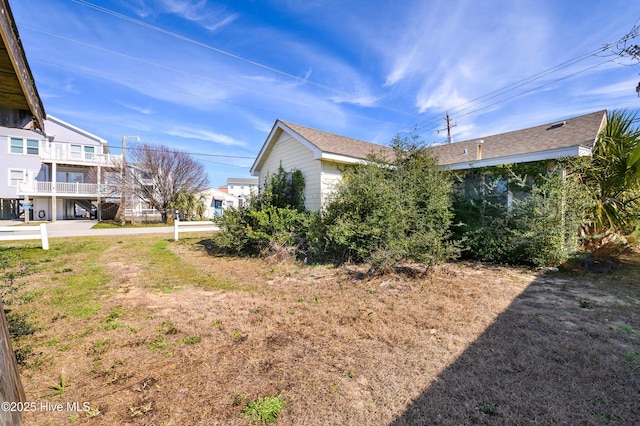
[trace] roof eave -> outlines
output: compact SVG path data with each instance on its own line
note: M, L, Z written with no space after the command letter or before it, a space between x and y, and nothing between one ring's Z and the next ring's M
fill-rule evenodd
M452 170L462 170L485 167L495 166L505 164L523 163L570 157L591 156L591 148L580 145L565 147L561 148L530 153L490 158L464 162L449 164L444 164L440 166Z
M34 123L34 127L44 132L44 120L46 116L42 101L38 93L33 76L27 61L26 55L23 48L15 21L7 0L0 0L0 12L4 17L0 22L1 29L0 34L2 37L18 80L23 92L26 102L33 117Z

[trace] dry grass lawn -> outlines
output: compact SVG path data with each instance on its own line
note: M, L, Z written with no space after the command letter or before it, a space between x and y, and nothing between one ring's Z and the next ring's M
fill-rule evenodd
M148 236L54 239L47 253L26 242L0 246L3 300L13 319L22 318L25 332L13 341L21 363L21 377L29 401L64 405L60 413L41 409L24 414L24 425L90 424L95 425L246 425L249 421L240 415L246 404L259 398L279 396L286 403L276 425L316 425L615 424L640 424L640 254L631 252L613 273L597 274L578 271L548 272L463 262L444 265L421 277L393 276L369 277L358 267L305 266L210 256L197 237L175 243L154 235ZM87 403L88 410L67 410L66 403Z

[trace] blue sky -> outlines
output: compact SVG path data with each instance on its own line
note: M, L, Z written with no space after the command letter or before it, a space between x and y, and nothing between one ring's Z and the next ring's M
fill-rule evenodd
M9 0L46 112L108 140L113 153L119 153L123 135L139 135L143 143L162 144L193 154L207 169L212 187L226 184L226 177L247 177L252 163L277 118L382 145L415 128L424 142L443 142L446 138L444 115L450 112L454 140L465 140L549 122L602 109L637 109L640 105L635 89L640 79L638 62L614 54L616 48L602 49L630 32L640 21L640 2L628 0L482 0L346 0L243 0L229 1L191 0ZM630 42L640 44L640 36Z

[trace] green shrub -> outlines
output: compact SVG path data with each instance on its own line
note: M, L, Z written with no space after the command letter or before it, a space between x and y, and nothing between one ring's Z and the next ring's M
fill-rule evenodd
M322 219L325 233L325 249L336 261L370 262L375 270L388 270L403 262L419 262L431 265L457 256L458 248L449 241L451 218L451 182L446 172L438 168L436 161L424 147L406 138L397 138L393 141L394 158L390 160L371 157L367 163L357 165L344 171L343 178L325 209Z
M296 257L305 257L306 249L305 237L307 229L312 219L312 214L304 210L304 179L300 171L295 170L288 174L281 167L278 173L268 178L260 194L250 199L249 204L238 209L226 209L223 215L215 219L216 224L220 227L220 231L213 237L213 242L218 249L228 253L239 255L266 255L278 250L289 252Z
M540 266L561 264L578 248L578 232L582 210L580 191L572 180L566 180L562 172L563 163L540 162L535 164L511 165L474 170L458 175L458 189L454 209L458 226L454 231L457 239L466 245L465 256L483 261Z

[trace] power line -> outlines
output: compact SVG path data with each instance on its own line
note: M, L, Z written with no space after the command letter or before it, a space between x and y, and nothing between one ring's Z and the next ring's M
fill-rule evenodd
M22 23L20 27L39 33L83 46L92 49L123 57L127 59L162 69L186 75L186 76L203 80L267 97L271 98L291 104L326 112L334 112L331 110L300 102L295 100L290 97L282 97L262 91L252 90L246 87L231 83L225 80L218 80L210 77L192 73L187 71L150 61L141 58L91 44L68 37L42 30ZM109 74L74 66L36 58L34 61L45 63L67 69L76 69L88 74L113 80L117 77L118 80L124 80L119 76ZM216 99L215 102L223 103L261 111L269 112L277 115L277 111L261 108L251 105L247 105L228 101L221 99ZM347 112L343 112L344 115L356 118L380 122L379 123L401 125L399 123L386 120L382 120L367 116ZM154 87L154 84L136 82L137 85L145 85L148 87ZM197 94L182 92L191 96L199 96L204 98L205 94Z
M483 103L512 91L527 84L546 76L576 64L592 56L597 56L597 53L607 51L613 46L617 45L623 41L627 42L631 38L637 37L637 31L635 26L633 30L636 34L629 33L617 41L608 43L601 47L564 62L560 64L542 71L533 75L481 96L457 106L451 110L456 117L463 117L488 108L534 91L574 76L612 61L611 59L583 69L517 94L490 104L472 110L464 114L459 114ZM424 121L422 125L415 127L418 136L427 132L418 132L425 129L434 130L435 119L429 121ZM438 123L440 119L438 114Z
M96 5L85 0L70 0L76 3L140 26L175 38L180 40L215 52L286 77L302 83L310 85L344 97L349 98L350 94L338 90L333 87L321 84L308 79L278 69L241 56L210 45L162 28L111 10L107 8ZM383 106L378 107L389 111L408 116L414 116L414 114L410 114L400 110L397 110Z
M506 86L483 95L461 104L451 109L452 115L456 115L473 107L510 92L527 84L559 71L593 56L598 52L603 51L605 48L599 48L579 56L515 82ZM423 124L416 127L418 131L426 128L436 121L435 116L433 120L423 122ZM520 94L525 94L537 89L561 80L566 77L561 78L522 93ZM512 99L520 95L507 98L504 101ZM494 106L502 101L491 104L490 106ZM440 121L440 114L437 114L437 120ZM472 113L482 109L477 109L471 112ZM470 113L463 115L469 115Z

